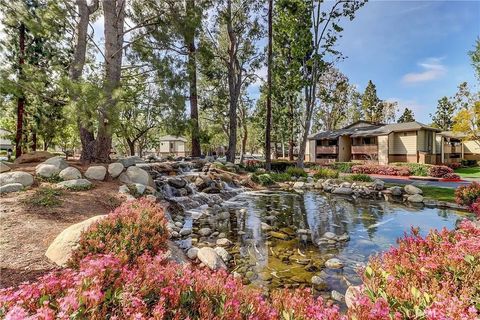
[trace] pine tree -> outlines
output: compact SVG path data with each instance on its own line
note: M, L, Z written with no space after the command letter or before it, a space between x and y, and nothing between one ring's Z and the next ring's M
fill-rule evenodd
M415 121L413 111L406 107L403 113L399 118L397 122L398 123L402 123L411 122Z
M376 87L370 79L362 97L362 108L365 116L365 120L375 123L380 122L383 117L382 106L381 102L377 95Z
M452 129L453 123L453 118L455 111L455 105L446 97L442 97L438 102L437 109L434 115L430 114L432 118L433 124L434 126L443 130L448 131Z

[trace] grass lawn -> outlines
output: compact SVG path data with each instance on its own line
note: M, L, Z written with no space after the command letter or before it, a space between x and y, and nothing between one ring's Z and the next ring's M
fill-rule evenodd
M465 178L480 178L480 167L467 167L465 168L459 168L454 170L460 177Z
M427 186L415 186L420 188L423 192L423 196L427 198L438 200L438 201L455 202L455 198L454 194L456 189L439 187ZM392 184L386 183L386 187L396 186L396 184Z

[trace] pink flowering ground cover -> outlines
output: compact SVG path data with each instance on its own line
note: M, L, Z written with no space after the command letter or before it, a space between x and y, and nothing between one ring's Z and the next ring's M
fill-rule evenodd
M354 319L420 319L435 320L460 319L469 320L479 319L480 315L480 229L476 228L471 222L462 222L458 230L451 231L445 230L439 231L433 230L424 238L418 235L418 230L412 229L411 235L398 240L398 246L381 255L372 258L363 273L363 294L357 299L355 308L349 310L349 316Z
M458 204L466 206L480 218L480 183L476 182L472 182L471 184L464 186L459 187L455 192L455 199Z

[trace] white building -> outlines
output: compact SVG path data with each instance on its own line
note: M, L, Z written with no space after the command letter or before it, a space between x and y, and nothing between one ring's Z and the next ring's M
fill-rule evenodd
M11 140L5 137L9 134L9 132L3 129L0 129L0 150L3 150L14 149L14 145L13 145Z
M159 155L164 156L172 155L177 156L186 156L187 154L186 146L187 138L168 135L162 137L159 139L160 143L160 148Z

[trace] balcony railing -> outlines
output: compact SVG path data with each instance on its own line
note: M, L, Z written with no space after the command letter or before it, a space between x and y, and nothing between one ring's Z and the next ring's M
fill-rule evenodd
M354 154L377 154L378 152L378 146L376 145L355 145L351 147L351 153Z
M338 146L316 146L316 153L319 154L337 154L338 152Z
M461 147L460 145L456 146L453 146L449 144L445 144L444 147L444 153L461 153Z

